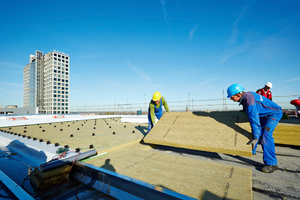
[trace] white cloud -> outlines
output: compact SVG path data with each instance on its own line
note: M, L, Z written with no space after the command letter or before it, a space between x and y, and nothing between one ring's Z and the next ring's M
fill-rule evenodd
M18 84L6 82L0 82L0 86L4 85L6 87L10 87L8 86L12 87L10 86L17 87L23 87L23 85L22 84Z
M286 38L280 37L276 35L272 35L268 37L261 40L260 41L257 49L257 53L264 57L263 58L268 60L272 60L277 57L284 56L281 52L283 53L289 51L289 44L291 44L291 42L289 38Z
M241 18L243 17L246 12L247 12L251 5L249 4L248 4L244 6L240 13L238 17L234 23L233 26L236 26Z
M236 40L238 38L239 30L237 27L237 25L239 22L241 18L242 18L252 5L253 4L252 2L248 2L242 9L238 17L234 23L233 24L232 34L228 42L229 45L232 45Z
M169 15L167 15L165 6L166 2L165 0L160 0L162 7L162 8L164 15L164 19L166 23L169 23L167 19L167 16Z
M289 56L289 53L285 53L290 51L289 50L289 49L292 43L291 39L289 38L280 37L277 35L272 35L265 38L260 39L252 42L246 42L242 45L233 48L229 48L224 51L223 55L220 60L220 64L224 63L225 61L238 54L242 53L251 48L251 52L253 52L257 57L261 57L264 59L268 60L272 60L276 58Z
M194 87L192 90L197 90L201 88L204 88L205 86L205 89L213 87L212 85L207 85L210 83L218 79L216 78L218 77L214 77L214 78L209 79L202 82Z
M6 82L0 82L0 88L2 99L0 99L0 105L8 105L12 104L21 105L22 103L23 90L23 86L22 84L18 84ZM12 103L15 102L18 101L18 103Z
M100 56L96 54L82 54L84 55L79 55L78 58L83 59L88 59L86 60L98 58Z
M139 68L134 66L133 66L128 60L127 65L132 71L140 76L146 81L150 81L150 77L146 74Z
M133 95L138 95L138 93L139 93L152 90L157 90L154 88L159 88L163 87L154 83L148 82L150 83L140 83L136 82L132 83L126 82L120 82L113 80L109 79L105 79L104 81L107 88L114 91L119 91L119 93L130 93Z
M152 83L154 84L148 84L144 85L144 87L153 88L151 87L159 88L163 86L159 85Z
M18 69L23 69L25 66L20 65L15 63L5 62L0 62L0 66L2 70L3 68L12 69L10 68Z
M17 84L4 82L0 82L0 86L1 96L5 97L6 96L8 95L8 97L12 95L19 95L21 98L23 94L23 85L21 84ZM2 99L4 100L6 98Z
M225 50L225 54L221 59L219 63L221 64L225 62L227 60L233 56L234 56L245 51L250 48L253 43L248 43L250 44L245 43L247 44L244 44L240 46L230 49L226 51Z
M299 81L300 80L300 76L298 77L297 77L287 80L286 80L282 82L286 82Z
M198 28L199 26L199 24L197 24L197 26L196 24L192 30L191 30L189 34L189 38L190 42L192 41L194 34Z
M298 21L300 16L300 12L295 13L292 17L291 17L281 20L277 22L278 24L282 23L287 24L289 21L289 23L294 22L298 23Z
M232 34L228 42L229 43L229 47L230 46L235 42L237 38L239 33L239 29L235 27L232 29Z

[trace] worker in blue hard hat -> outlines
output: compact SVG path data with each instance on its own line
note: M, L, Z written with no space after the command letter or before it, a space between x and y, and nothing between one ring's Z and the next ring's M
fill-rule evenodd
M271 173L278 169L276 156L275 151L275 147L273 135L273 132L283 114L281 110L281 107L265 97L254 92L244 92L244 88L238 84L234 84L229 86L227 90L228 97L235 102L239 102L243 107L243 109L248 116L249 121L251 126L252 134L252 140L247 143L248 145L252 144L253 148L252 154L256 154L255 150L258 142L260 140L262 145L263 153L263 160L265 165L261 170L266 173Z
M161 94L160 92L155 92L149 104L148 115L148 132L152 129L155 124L155 118L157 117L158 120L162 117L163 113L162 106L163 105L166 111L169 112L169 108L167 103L165 99Z

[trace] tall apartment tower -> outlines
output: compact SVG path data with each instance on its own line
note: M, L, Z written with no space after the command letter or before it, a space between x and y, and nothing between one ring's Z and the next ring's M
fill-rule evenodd
M30 63L24 67L23 84L23 107L38 107L39 113L50 114L69 114L69 75L70 59L69 55L58 51L53 50L53 52L50 52L44 55L42 51L36 51L35 55L30 55Z

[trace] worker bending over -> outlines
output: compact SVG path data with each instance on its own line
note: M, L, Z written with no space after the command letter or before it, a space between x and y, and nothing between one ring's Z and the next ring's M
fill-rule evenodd
M162 105L163 105L166 111L169 112L169 108L166 101L164 97L162 97L160 92L155 92L153 95L153 97L149 104L148 115L148 132L152 129L155 123L155 118L156 116L159 120L161 118L163 114Z
M272 84L271 82L267 82L265 85L265 87L260 89L256 91L256 93L265 97L271 100L272 100L272 92L269 90L272 88Z
M234 84L229 86L227 90L228 97L235 102L239 102L243 107L243 109L248 116L252 132L252 140L247 143L248 145L252 144L253 148L252 154L255 154L256 148L259 139L261 141L263 152L263 160L265 165L261 170L266 173L271 173L278 169L277 165L277 161L275 151L275 147L273 135L273 132L283 114L280 107L272 101L268 99L263 96L253 92L244 92L244 88L238 84Z

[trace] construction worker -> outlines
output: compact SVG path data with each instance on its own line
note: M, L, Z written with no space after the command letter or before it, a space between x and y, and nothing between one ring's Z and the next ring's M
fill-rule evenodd
M162 106L163 105L166 111L169 112L169 108L166 101L164 97L162 97L160 92L155 92L153 95L153 97L149 104L148 115L148 132L152 129L155 124L155 118L156 116L158 120L162 117L163 113Z
M228 97L235 102L240 102L240 105L243 105L243 110L248 116L252 132L252 140L246 144L254 146L252 153L255 154L256 147L259 140L261 141L263 152L263 160L265 165L261 170L266 173L271 173L278 169L277 165L277 161L275 151L275 147L273 135L273 132L283 114L281 110L281 107L276 104L270 100L261 95L259 95L253 92L244 92L244 88L238 84L234 84L229 86L227 90Z
M272 88L272 84L271 82L267 82L264 87L265 88L262 88L256 91L256 93L265 97L271 100L272 100L272 92L269 90Z

